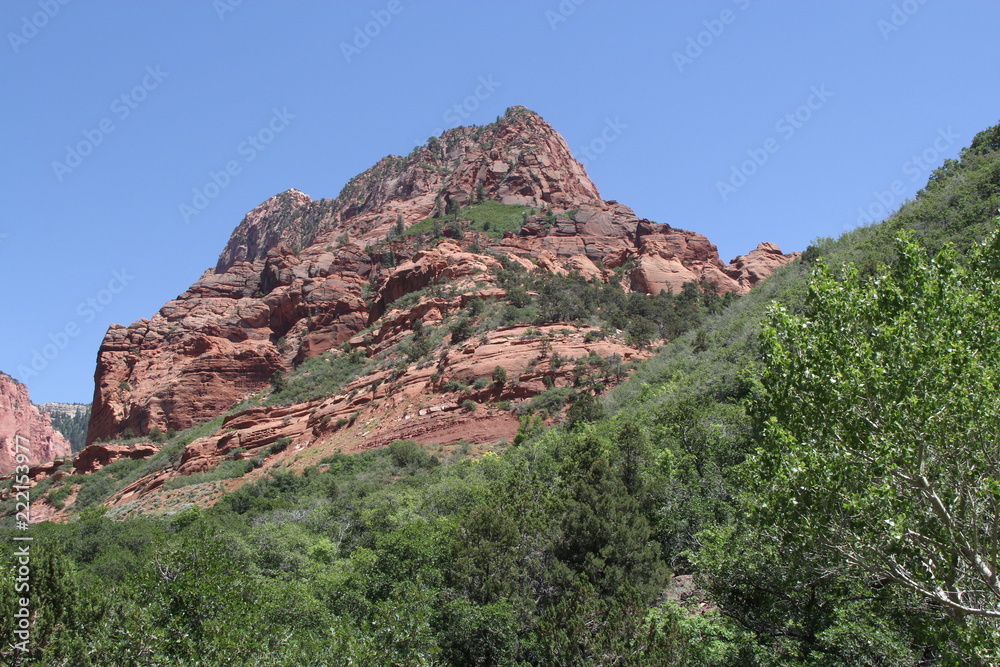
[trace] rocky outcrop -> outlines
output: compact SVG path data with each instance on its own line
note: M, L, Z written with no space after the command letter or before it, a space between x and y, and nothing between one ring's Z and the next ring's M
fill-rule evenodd
M34 464L70 454L70 444L61 434L54 430L47 414L43 414L31 403L27 387L6 374L0 373L0 474L11 472L20 462L16 460L19 454L27 454L27 464Z
M476 278L501 268L500 262L493 257L466 252L458 245L445 241L433 249L415 253L410 259L388 271L379 288L380 304L388 305L402 296L422 289L435 282L446 282L454 289L461 289L473 285Z
M226 417L217 432L195 440L186 447L177 466L161 469L132 483L109 500L111 506L128 508L161 491L170 478L209 471L228 459L260 461L260 471L251 472L233 484L251 481L275 464L296 462L301 466L313 464L333 452L356 452L388 444L397 439L412 439L425 445L445 448L464 443L491 443L512 440L518 429L518 418L510 409L497 408L505 402L515 404L526 401L551 387L571 387L588 378L611 386L625 377L622 364L648 357L650 353L632 348L617 340L597 339L598 328L562 324L542 327L518 326L504 327L450 349L432 364L414 363L403 369L376 370L345 385L335 395L289 406L255 406ZM355 338L351 345L372 345L370 352L387 349L387 336L375 332ZM391 311L385 319L407 320L416 316L411 312ZM499 385L492 377L499 366L508 379ZM451 306L460 307L458 299Z
M503 262L515 262L530 270L579 274L589 280L621 281L623 288L651 293L681 290L688 281L714 286L719 293L743 293L790 257L762 246L727 267L705 236L640 219L627 206L603 199L560 135L537 114L515 106L494 124L451 129L405 157L389 156L350 181L336 198L315 200L296 190L285 191L252 210L234 231L215 268L149 319L109 329L99 351L88 443L125 435L184 429L222 414L302 361L342 345L364 349L368 355L381 354L404 337L415 320L435 322L471 298L503 298L496 279ZM428 249L412 236L385 243L402 228L480 200L527 206L521 226L498 239L486 235L458 233ZM437 284L465 293L456 297L428 295L398 311L394 304L404 296Z
M181 430L219 415L247 396L268 387L275 373L289 369L298 356L319 354L351 337L367 325L367 311L362 295L371 268L368 257L354 244L336 250L313 245L299 256L282 244L254 263L242 262L221 275L210 271L178 298L166 304L152 319L139 321L129 326L112 325L99 350L88 442L117 437L123 433L148 434L152 429Z
M108 465L122 459L145 459L159 452L160 446L152 443L136 443L138 444L123 445L101 444L91 445L79 452L73 462L74 474L87 474L95 472Z
M39 410L53 415L57 414L69 417L79 417L88 413L90 409L90 404L49 402L35 405Z
M606 206L581 164L573 157L564 139L543 118L523 107L511 107L502 119L484 127L460 127L449 130L404 157L390 155L350 181L336 199L313 200L293 188L266 201L249 213L233 233L216 266L216 273L223 273L239 262L260 260L281 242L297 250L345 234L351 240L383 238L400 215L408 224L444 211L449 204L467 204L480 197L505 203L566 210L587 206L600 209Z
M775 243L765 242L760 244L747 255L735 258L724 270L729 277L736 281L743 291L749 290L774 273L779 267L800 256L800 251L785 255Z

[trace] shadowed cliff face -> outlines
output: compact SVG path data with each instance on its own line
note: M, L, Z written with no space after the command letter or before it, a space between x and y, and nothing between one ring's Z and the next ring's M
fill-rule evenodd
M403 340L415 322L441 322L463 308L462 298L424 295L398 310L393 304L403 297L435 285L482 294L482 299L504 299L499 279L505 262L514 262L531 271L563 275L576 273L592 281L620 284L625 291L679 293L685 283L701 283L720 293L743 293L790 259L769 243L725 266L705 236L640 219L626 205L603 200L559 134L535 113L516 106L494 125L452 129L403 158L390 155L349 182L337 198L315 200L293 189L271 198L249 213L233 233L216 266L150 319L109 329L99 351L88 443L125 434L184 429L222 414L247 397L269 387L273 377L333 348L354 349L370 358ZM520 207L516 225L501 234L473 228L461 213L481 201ZM422 378L407 400L422 405L441 392L440 382L413 369L400 370L407 377ZM449 223L444 235L453 237L428 248L419 235L398 235L416 225L431 226ZM490 363L520 374L525 371L494 349ZM338 420L359 409L354 397L328 414ZM632 357L640 352L620 341L614 354ZM407 437L407 428L392 428L394 437ZM310 442L324 433L309 425ZM313 406L301 419L308 425L317 407ZM503 433L517 427L508 414ZM382 337L358 336L370 327ZM549 344L560 343L556 328ZM382 442L369 433L366 442ZM478 343L469 340L473 357Z
M71 454L70 443L59 433L53 429L48 415L44 415L31 403L26 386L0 372L0 475L12 471L18 464L16 457L18 453L27 453L28 459L27 464L34 464Z

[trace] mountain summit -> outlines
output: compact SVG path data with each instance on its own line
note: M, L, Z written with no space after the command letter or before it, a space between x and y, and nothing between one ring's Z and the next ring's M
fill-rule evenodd
M536 113L515 106L487 127L455 127L403 157L389 156L350 181L336 198L314 200L298 190L288 190L255 207L235 229L216 266L150 319L109 328L99 352L88 441L185 429L229 412L223 430L189 444L181 460L180 474L210 470L230 451L253 451L287 437L297 450L346 451L385 444L399 438L438 443L510 441L517 429L517 411L545 393L555 411L585 388L591 397L627 376L626 362L644 357L657 342L674 337L694 326L705 303L745 292L792 258L767 242L726 266L705 236L638 218L627 206L603 199L560 135Z
M583 166L573 157L563 137L536 113L516 105L490 125L453 128L403 157L391 155L350 180L335 199L312 200L294 188L273 197L252 210L235 229L216 266L216 273L226 272L235 262L263 259L268 251L281 243L300 249L313 244L326 232L348 233L352 240L367 241L384 238L399 215L411 221L444 215L449 206L470 204L476 197L506 204L565 210L582 207L606 208Z

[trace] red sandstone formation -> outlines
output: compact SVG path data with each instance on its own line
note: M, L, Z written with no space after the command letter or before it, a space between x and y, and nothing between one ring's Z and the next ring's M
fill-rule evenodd
M16 458L18 454L26 454L28 465L50 460L71 454L70 445L62 435L53 429L49 416L41 413L31 402L26 386L0 372L0 474L11 472L19 463Z
M771 275L780 267L801 255L800 251L785 255L775 243L765 242L760 244L747 255L737 257L724 269L727 275L736 281L744 291L752 288Z
M289 371L302 361L342 345L364 351L369 358L386 351L407 336L414 321L437 323L473 298L494 299L506 296L496 282L501 257L535 271L576 272L589 279L613 280L615 267L628 266L623 288L648 292L679 291L686 282L712 283L718 292L745 292L790 258L769 243L726 266L705 236L640 219L626 205L603 200L559 134L535 113L516 106L494 125L452 129L405 157L389 156L349 182L336 199L314 200L294 189L271 198L249 213L233 233L216 266L149 320L110 328L100 348L88 442L159 430L180 430L223 414L242 400L269 387L275 374ZM485 400L525 399L542 390L543 360L529 344L508 341L506 331L495 331L484 341L471 341L444 354L438 365L374 372L344 387L339 395L289 408L257 408L231 417L233 429L192 443L181 464L185 472L207 469L234 447L258 448L282 436L304 447L322 438L349 449L382 444L398 437L445 439L481 425L483 437L509 437L517 425L510 413L463 412L442 387L443 377L482 377L498 365L519 378L515 388L479 397ZM469 241L443 241L431 249L418 249L411 238L392 242L393 267L375 246L401 223L405 227L480 199L534 207L518 230L496 240L480 235L475 253ZM550 330L548 346L582 354L580 327L563 324ZM393 306L398 299L435 283L466 291L450 297L428 295L400 310ZM616 340L613 353L632 358L640 353ZM350 428L329 426L350 418Z

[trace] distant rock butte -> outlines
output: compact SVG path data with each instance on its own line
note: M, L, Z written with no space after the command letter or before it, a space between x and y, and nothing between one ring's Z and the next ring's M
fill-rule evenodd
M701 235L640 219L626 205L603 200L559 134L535 113L515 106L495 125L452 129L405 157L388 156L349 182L336 199L313 200L295 189L276 195L248 213L233 233L216 266L150 319L109 329L99 350L88 443L158 430L180 430L223 414L243 399L268 387L275 372L286 372L305 359L345 344L371 357L402 341L416 321L438 323L474 298L499 299L506 295L496 281L503 257L533 271L576 272L591 280L622 280L624 289L644 292L679 291L685 282L713 283L718 292L744 293L792 258L768 243L724 266L714 245ZM498 330L450 349L435 364L372 373L349 384L338 395L286 408L252 408L230 417L221 431L189 444L178 469L186 473L207 469L239 447L251 452L282 437L293 437L293 450L314 447L320 442L351 451L405 438L439 443L473 437L473 443L510 439L518 425L511 413L485 408L466 413L458 404L467 397L447 392L442 382L487 377L497 365L520 380L513 388L476 394L482 401L523 400L568 380L569 369L546 369L545 350L559 350L572 359L594 352L634 359L646 354L613 339L584 342L586 327L564 324L545 328L545 342L526 334L527 326ZM517 232L507 232L502 239L446 240L429 249L394 241L394 267L372 245L385 239L401 217L405 227L480 198L536 208ZM401 298L436 282L468 290L459 296L425 296L401 309L393 305ZM139 481L113 503L131 502L177 471L167 471Z
M49 416L41 413L31 402L26 386L0 372L0 474L12 472L18 464L16 457L20 453L27 453L27 464L35 464L68 455L72 452L69 442L53 428Z

